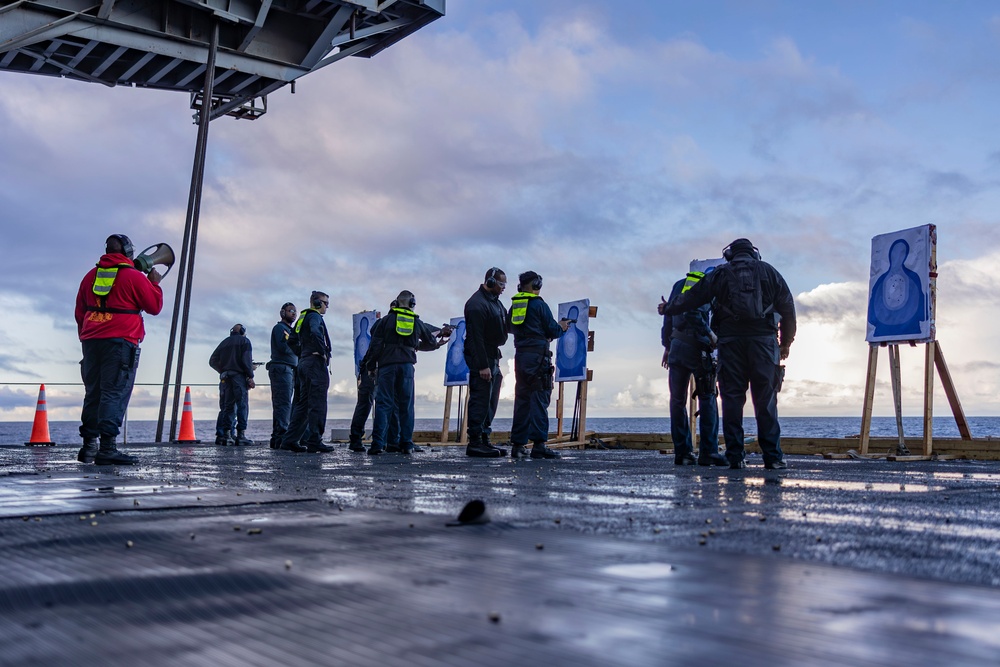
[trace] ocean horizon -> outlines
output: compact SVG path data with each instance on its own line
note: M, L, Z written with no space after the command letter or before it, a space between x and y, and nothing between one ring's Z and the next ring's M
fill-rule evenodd
M855 436L860 433L861 417L788 417L780 419L783 437L837 438ZM639 434L670 433L670 420L666 417L632 417L618 418L592 417L587 419L587 430L602 433L635 433ZM30 438L32 422L0 422L0 444L22 444ZM58 444L79 442L78 421L49 421L50 438ZM974 438L1000 438L1000 417L967 417ZM135 442L153 442L155 438L156 420L137 420L127 422L127 440ZM933 419L933 435L942 438L959 438L959 433L954 418L941 416ZM895 437L897 433L895 417L873 417L871 431L872 437ZM271 423L269 419L251 419L248 424L248 436L258 442L266 442L270 437ZM202 441L214 440L215 420L195 420L195 436ZM903 417L904 435L909 438L922 437L922 417ZM441 431L442 419L423 419L415 419L415 431ZM327 419L325 438L334 429L349 429L351 419ZM493 425L494 431L510 431L511 418L497 418ZM747 435L756 435L756 426L752 417L744 420L744 428ZM458 427L457 419L451 419L450 430L454 433ZM550 432L555 432L557 423L555 419L550 419ZM168 423L165 427L164 440L168 439L170 427ZM565 420L564 433L569 431L571 421ZM370 419L365 430L370 433L371 425Z

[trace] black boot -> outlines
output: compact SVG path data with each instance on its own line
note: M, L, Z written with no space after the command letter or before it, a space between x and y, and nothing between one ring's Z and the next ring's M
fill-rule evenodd
M254 445L254 441L246 437L244 430L237 430L237 436L234 443L237 446L249 446Z
M512 444L510 454L511 459L527 459L530 455L528 450L525 445Z
M494 445L490 442L489 435L483 433L482 438L482 442L485 447L489 448L494 449L500 452L500 457L505 457L507 454L507 450L503 448Z
M562 457L558 452L549 448L543 443L536 443L533 444L530 455L532 459L558 459Z
M113 436L101 436L99 448L94 461L96 465L132 465L138 463L138 459L132 456L118 450L116 444L116 438Z
M466 455L470 457L489 458L498 458L502 456L499 450L484 444L480 441L475 443L468 443L466 451Z
M94 463L99 446L98 438L90 437L84 439L83 445L78 454L77 460L82 463Z

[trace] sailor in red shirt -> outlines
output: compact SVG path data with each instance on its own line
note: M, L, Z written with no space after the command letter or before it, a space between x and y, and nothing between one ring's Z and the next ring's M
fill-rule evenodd
M141 312L158 315L163 305L163 296L159 283L162 277L154 268L146 276L133 265L133 246L127 235L115 234L106 239L106 252L95 267L82 280L76 300L75 316L83 351L81 367L85 393L79 432L84 442L77 461L101 465L134 464L138 459L116 449L116 441L132 391L139 359L139 345L145 334Z

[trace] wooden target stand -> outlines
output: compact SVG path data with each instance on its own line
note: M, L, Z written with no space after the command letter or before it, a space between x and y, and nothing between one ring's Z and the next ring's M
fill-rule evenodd
M902 421L899 343L872 343L869 347L868 366L860 438L860 452L862 456L868 456L878 354L878 349L883 346L888 348L891 382L898 435L896 455L888 455L889 460L929 460L933 455L933 403L934 373L936 368L939 375L962 439L972 440L971 432L939 342L931 340L925 343L923 394L923 430L922 451L921 455L911 455L905 444ZM908 342L909 346L916 347L918 342Z
M458 389L459 421L457 439L458 444L468 444L468 439L467 427L468 425L468 391L462 391L467 388L457 384ZM443 419L440 444L450 444L450 425L451 411L455 386L447 386L445 398Z
M933 455L933 402L934 374L935 368L939 375L962 439L972 440L971 432L939 342L935 340L935 328L933 320L936 309L936 289L937 269L936 241L931 244L929 262L929 293L931 322L930 341L898 341L869 343L869 351L859 447L861 456L867 457L870 439L870 433L876 378L878 347L888 347L891 383L898 436L896 455L887 455L888 460L929 460ZM923 423L922 454L911 455L906 445L903 431L901 401L901 386L899 349L900 343L915 347L919 344L925 344L923 392Z
M582 449L589 441L586 424L588 385L593 379L593 369L586 369L586 380L574 381L576 385L576 394L574 402L574 414L570 432L564 436L563 431L564 427L565 389L566 382L559 382L556 405L557 430L556 437L551 441L566 447L574 446ZM594 331L590 330L588 333L587 352L593 352L595 343ZM597 317L598 307L591 305L588 312L589 320Z
M700 416L699 413L701 406L697 397L697 384L693 374L689 380L688 391L688 408L689 430L691 434L693 450L697 454L701 437L699 423ZM716 402L716 411L720 418L719 422L721 426L721 412L718 405L719 395L717 390L713 398Z

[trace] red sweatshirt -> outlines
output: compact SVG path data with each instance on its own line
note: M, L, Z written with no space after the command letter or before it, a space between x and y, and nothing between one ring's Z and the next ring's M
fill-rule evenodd
M76 301L75 315L80 340L122 338L136 344L143 340L145 332L141 314L135 313L106 312L94 311L87 308L103 307L113 310L141 310L155 316L160 313L163 305L163 296L160 286L150 281L146 275L133 268L133 263L123 253L104 254L97 266L89 271L81 282ZM106 268L123 265L118 272L111 290L103 304L99 304L97 295L92 291L98 267Z

